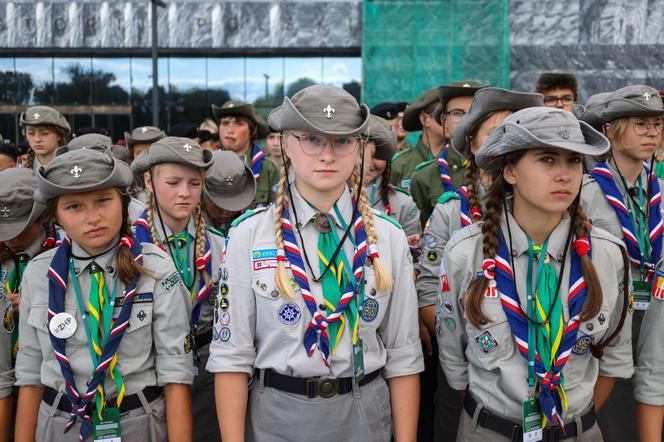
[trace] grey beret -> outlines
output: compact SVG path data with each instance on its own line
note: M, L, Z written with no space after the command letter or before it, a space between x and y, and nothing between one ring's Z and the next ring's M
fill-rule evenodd
M252 104L236 100L229 100L221 106L213 105L211 107L216 120L218 123L223 117L230 116L239 117L244 117L252 121L257 128L256 138L263 138L267 136L269 132L269 128L267 123L260 115L256 113L254 106Z
M29 108L20 115L19 123L21 127L32 125L37 126L43 126L47 125L59 127L65 131L68 137L71 133L71 127L63 115L55 109L47 106L35 106Z
M610 91L601 93L595 94L588 98L588 99L584 106L585 108L579 119L589 124L598 131L602 131L602 127L603 123L602 118L602 113L604 109L604 101L611 95Z
M214 160L212 166L206 171L206 179L204 191L206 195L216 206L229 211L240 211L245 209L250 205L254 198L256 191L256 180L251 169L234 153L229 151L217 151L213 153Z
M154 166L163 163L176 163L207 170L211 166L213 161L212 152L203 149L195 142L189 138L173 137L165 137L152 144L149 148L143 151L131 164L131 169L135 174L140 175Z
M127 132L124 133L124 137L128 148L130 149L136 144L151 144L167 136L162 130L156 127L150 126L143 126L134 129L131 133Z
M543 106L543 97L540 93L517 92L495 87L488 87L477 90L475 94L470 109L461 119L451 137L454 148L463 155L468 155L470 149L467 142L472 130L476 129L477 123L492 113L498 111L518 111L525 108Z
M34 200L45 205L48 200L61 195L74 193L85 192L113 187L118 187L124 189L132 184L133 177L129 166L105 153L90 149L77 149L56 157L45 167L40 168L37 172L37 189L34 195Z
M531 107L516 112L503 121L501 125L492 132L480 148L476 158L477 165L481 168L489 170L502 167L501 157L506 154L522 150L536 148L559 148L591 156L601 155L609 150L610 144L608 139L585 122L579 120L571 113L557 108L541 107Z
M621 88L615 91L605 99L600 116L601 123L612 121L622 117L634 117L639 116L643 117L664 115L664 105L661 97L656 89L645 85L634 85Z
M316 85L305 88L293 95L292 99L285 96L282 104L270 112L268 119L269 126L279 131L290 130L288 129L309 131L329 136L343 136L360 134L365 130L369 120L369 108L364 104L358 105L356 99L346 91L338 87L327 85Z
M112 145L112 141L109 136L93 133L78 136L70 140L68 144L57 149L56 156L61 155L69 151L80 149L91 149L106 153Z
M33 194L37 185L35 174L32 169L24 168L11 168L0 172L0 180L3 184L0 188L0 241L7 241L17 237L39 218L46 208L43 204L38 203L33 200Z
M370 115L368 126L363 135L375 143L376 149L373 157L379 160L390 161L394 153L397 142L396 135L391 125L384 119L375 115Z

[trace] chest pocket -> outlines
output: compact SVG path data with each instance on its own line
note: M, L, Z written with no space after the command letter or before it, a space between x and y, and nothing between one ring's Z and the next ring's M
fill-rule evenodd
M294 283L294 280L290 280L294 295L293 299L289 299L280 292L276 285L276 269L265 269L255 273L252 279L252 287L256 300L256 311L257 327L263 327L267 330L276 330L287 331L296 329L298 325L302 322L306 307L305 306L301 296L299 287Z
M125 358L144 355L150 351L153 342L152 333L153 305L153 293L138 293L135 297L129 319L129 324L121 343L121 350ZM119 314L120 308L116 306L116 314Z
M378 328L381 324L388 308L390 296L389 292L381 292L376 289L375 274L372 268L367 265L364 270L365 274L365 287L363 304L359 308L361 326L365 328Z
M515 350L514 339L511 328L499 299L483 299L482 308L485 315L489 320L478 329L467 322L468 345L471 350L466 352L468 357L477 361L479 365L486 369L491 370L499 367L501 361L507 359L511 358Z

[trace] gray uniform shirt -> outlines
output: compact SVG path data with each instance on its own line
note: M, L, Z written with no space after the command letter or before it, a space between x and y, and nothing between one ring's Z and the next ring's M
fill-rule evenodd
M164 252L153 244L142 244L143 264L148 274L141 277L137 285L137 294L132 309L128 327L118 349L118 367L123 376L127 395L135 394L148 386L161 386L171 383L191 384L193 380L192 357L188 342L190 309L189 297L172 262ZM16 363L16 385L21 386L46 386L64 393L65 385L60 366L55 357L49 335L48 316L49 280L47 276L48 268L57 249L52 249L40 255L31 261L25 271L21 291L21 313L19 322L20 346ZM74 334L67 340L66 351L74 373L74 377L79 393L84 393L93 367L85 332L72 281L70 276L65 295L65 311L74 316L78 324ZM74 259L74 268L81 291L82 300L87 307L89 297L90 283L88 267L91 261ZM104 270L107 287L111 294L115 276L115 250L94 259ZM110 398L117 396L116 383L107 375L105 382L106 395ZM77 244L72 243L72 253L77 256L88 256ZM121 297L125 286L118 280L117 296ZM120 310L120 302L116 302L116 315ZM152 294L152 298L145 296L140 294Z
M137 198L131 197L128 207L128 214L129 218L132 223L141 216L146 209L145 204Z
M450 290L439 294L437 308L437 337L440 350L440 360L450 386L458 391L467 388L490 412L518 421L522 413L522 402L528 398L527 361L522 357L515 344L513 335L499 298L483 298L482 310L492 321L478 329L467 321L464 312L465 292L470 282L483 267L481 223L477 223L458 231L449 242L443 256ZM594 318L580 324L577 343L562 371L569 408L565 415L566 420L579 416L589 408L598 375L616 378L629 378L633 372L631 341L631 315L628 315L620 334L605 348L602 360L595 359L589 351L588 341L598 343L615 330L619 321L623 303L622 284L624 267L619 248L623 245L618 239L600 229L591 228L592 259L603 291L602 311ZM526 288L525 278L528 262L528 237L509 214L517 288L522 306L526 307ZM566 216L550 235L548 249L553 264L558 273L570 222ZM560 288L564 320L569 321L568 305L570 251L567 257ZM487 337L492 345L488 345L479 337ZM504 219L502 232L507 237Z
M421 227L419 221L420 212L412 198L409 194L403 191L391 188L388 195L388 199L391 210L390 216L400 223L406 235L408 236L421 233ZM371 197L376 192L372 192L374 186L379 188L381 178L378 177L375 184L370 184L366 186L366 192L370 200L370 203L373 208L381 212L386 213L386 208L381 199L377 196Z
M275 288L276 250L274 210L272 206L243 221L229 232L230 239L222 268L221 288L227 292L225 308L219 307L207 369L212 372L236 372L253 373L254 369L271 369L283 374L300 377L317 377L336 378L352 376L351 337L349 327L345 327L335 354L331 355L330 367L326 367L318 350L309 358L303 344L304 333L311 317L297 286L294 299L288 299ZM365 302L358 332L364 344L364 364L366 374L381 369L385 378L414 374L423 370L423 362L418 330L416 295L412 277L412 262L404 233L390 222L375 215L374 219L378 240L380 257L393 279L393 292L379 292L375 289L374 274L370 265L366 266ZM293 204L302 225L300 229L315 275L320 276L317 254L318 232L312 219L316 212L298 193L292 185ZM351 221L352 205L350 194L346 191L336 203L346 225ZM314 282L308 272L312 294L319 305L323 302L321 284ZM352 266L353 246L347 240L342 247ZM336 222L335 227L339 236L343 235L342 226L332 208L330 214ZM294 215L291 210L291 222L296 227Z

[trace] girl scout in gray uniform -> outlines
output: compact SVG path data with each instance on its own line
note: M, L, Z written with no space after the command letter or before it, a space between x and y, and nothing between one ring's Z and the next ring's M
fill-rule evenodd
M371 207L387 214L399 222L407 236L410 244L415 245L419 244L421 229L419 221L419 210L410 196L407 192L389 184L390 168L391 159L394 153L396 144L396 135L388 122L381 118L374 115L369 115L369 123L365 135L368 139L364 152L364 158L366 186L365 190Z
M219 279L219 269L224 237L206 227L201 200L206 171L213 163L212 152L205 150L189 138L167 137L154 143L131 164L135 175L142 174L148 191L147 210L134 224L137 240L156 244L170 255L190 295L191 312L190 325L191 329L194 371L197 375L192 388L194 426L194 440L209 441L219 439L214 402L214 389L213 376L204 370L209 344L212 339L212 327L215 297L213 287Z
M481 147L476 157L477 165L491 174L492 185L487 194L484 221L458 231L447 244L443 257L446 273L440 276L444 282L437 304L438 327L446 329L438 335L441 362L450 386L459 391L467 390L457 441L540 440L603 440L595 420L595 410L600 409L617 378L629 378L633 372L629 320L626 310L627 263L621 257L622 242L600 229L591 226L577 200L582 178L582 155L600 155L609 149L609 141L585 123L579 123L571 112L535 106L516 112L495 129ZM507 208L508 191L513 201L511 212Z
M28 151L28 168L33 168L37 170L42 166L47 165L54 157L57 148L66 144L71 134L71 127L63 115L55 109L45 106L35 106L28 109L21 114L19 123L22 128L22 131L30 148Z
M368 109L340 88L322 85L305 88L271 112L268 123L283 134L284 163L276 205L249 214L232 229L221 273L220 296L208 369L216 374L216 400L223 440L290 441L329 440L366 441L390 441L394 429L395 440L414 440L417 422L418 374L423 368L417 325L417 308L412 276L412 265L405 234L390 218L370 209L363 191L360 134L366 129ZM246 380L256 374L249 401ZM289 170L293 170L293 183L287 181Z
M62 441L88 440L93 433L94 439L136 441L188 440L191 436L190 399L188 386L193 380L188 339L188 296L176 270L165 253L155 246L135 242L131 235L127 212L126 188L132 181L131 171L125 164L101 152L81 149L59 156L38 172L35 200L45 206L67 233L60 246L34 258L26 268L21 288L20 345L16 365L16 383L20 387L15 440Z

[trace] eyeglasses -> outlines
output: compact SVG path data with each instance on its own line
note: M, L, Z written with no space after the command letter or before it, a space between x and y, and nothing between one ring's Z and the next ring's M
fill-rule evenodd
M459 120L467 113L464 111L459 109L455 109L445 113L445 115L449 118L453 120Z
M642 119L637 121L630 121L631 126L632 125L634 132L637 136L641 136L645 135L649 132L651 128L654 128L656 133L661 135L664 134L664 121L658 121L651 123Z
M349 136L333 138L328 138L324 136L309 134L300 135L290 134L298 140L300 147L305 154L312 156L320 155L324 150L330 139L332 148L335 154L344 156L353 153L359 142L358 137Z
M556 106L559 101L564 105L570 105L574 103L575 99L575 95L568 95L558 96L550 95L544 97L543 101L545 106L550 106L548 107Z

